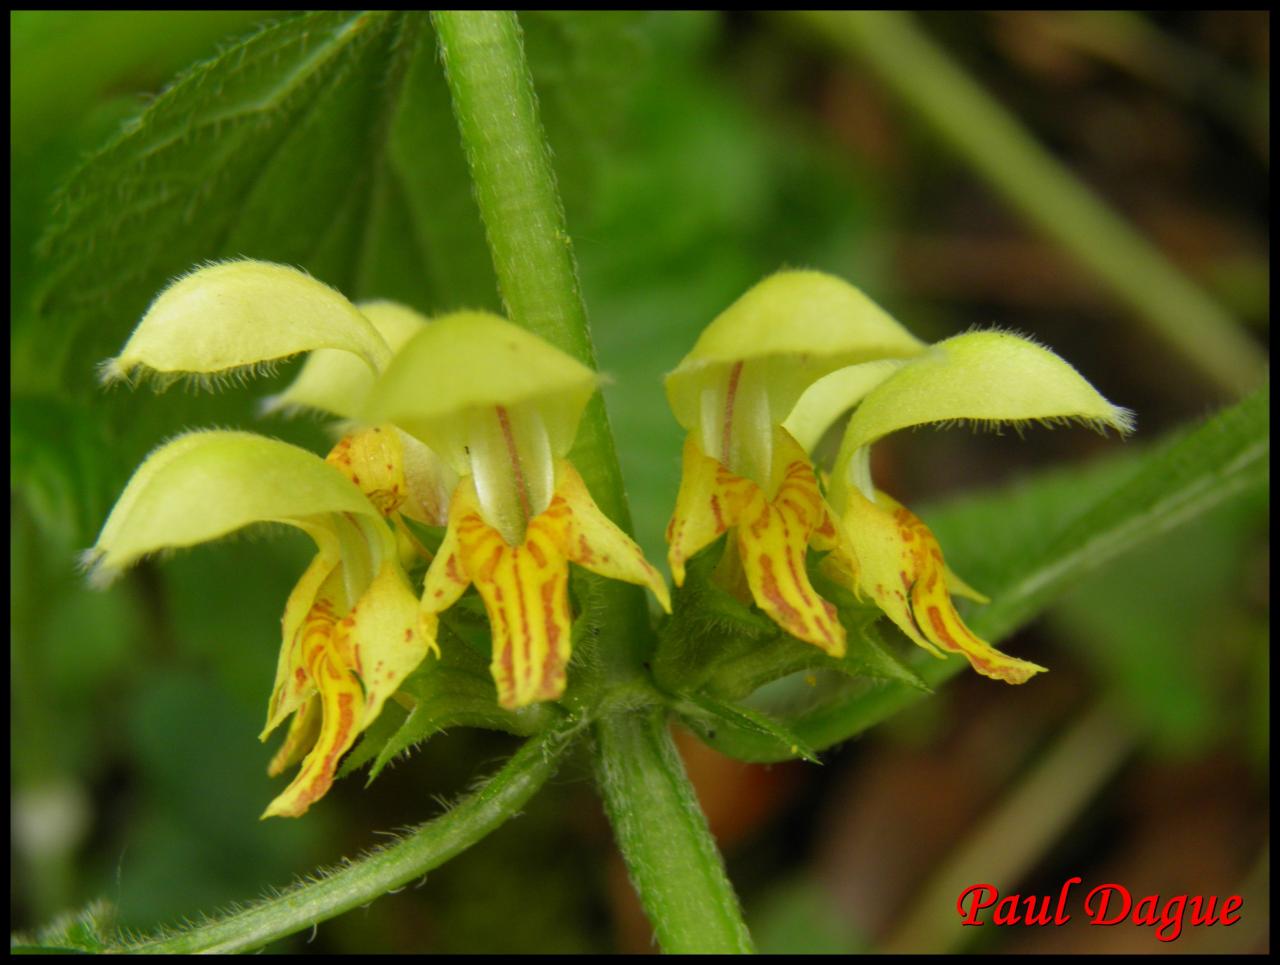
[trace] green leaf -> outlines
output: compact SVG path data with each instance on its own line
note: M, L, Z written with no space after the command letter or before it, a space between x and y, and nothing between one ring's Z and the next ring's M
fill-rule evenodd
M524 11L520 16L526 54L539 100L544 128L556 162L558 184L566 206L569 225L579 223L578 212L585 214L592 206L611 151L615 149L626 115L635 95L637 79L643 75L650 59L651 31L646 29L659 13L616 11Z
M710 746L715 747L719 732L725 729L774 744L778 752L788 756L797 756L816 764L820 762L815 753L804 741L779 722L766 715L743 706L720 700L705 694L686 694L679 708L682 720Z
M53 536L59 544L71 547L89 542L104 520L116 493L108 491L108 481L129 473L129 467L119 467L113 449L98 423L81 417L74 406L53 397L13 397L11 404L11 486L24 494L31 511L43 531Z
M981 578L974 578L994 598L992 604L975 610L968 621L975 632L996 643L1035 617L1075 582L1152 539L1235 498L1264 488L1269 478L1269 386L1239 404L1137 457L1123 457L1105 465L1052 473L1011 491L962 501L937 513L923 513L959 570L970 574L981 560ZM817 694L814 700L782 719L784 723L819 750L854 736L920 698L921 694L900 683L854 692L839 688ZM939 662L922 653L912 662L925 682L934 687L968 666L957 658ZM747 760L778 760L745 743L739 747L721 749Z
M1000 639L1027 621L1077 577L1239 495L1265 485L1269 477L1269 383L1242 402L1218 414L1199 427L1146 455L1129 481L1102 498L1064 527L1045 549L1025 559L1009 561L1005 580L992 585L993 603L974 620L975 631Z
M59 366L110 354L166 278L210 259L241 254L305 266L349 294L353 287L364 218L351 213L365 211L409 59L417 49L417 19L382 13L319 13L297 16L265 30L180 78L131 127L78 171L59 200L62 217L49 233L46 246L53 269L41 307L49 330L42 342Z
M1268 493L1259 491L1235 500L1134 551L1123 567L1113 567L1088 577L1054 607L1049 616L1056 637L1075 647L1089 660L1091 670L1122 698L1127 714L1151 740L1158 752L1186 757L1204 753L1208 747L1239 740L1241 695L1248 691L1256 666L1253 654L1267 651L1266 613L1250 603L1247 591L1265 557Z
M39 931L32 942L23 936L14 936L11 946L11 952L25 954L101 953L109 950L113 943L111 935L114 910L111 904L103 900L96 900L79 911L64 913Z
M213 395L171 393L162 405L149 393L100 393L94 374L96 363L117 352L151 300L170 278L211 260L247 256L301 267L354 300L367 296L397 297L428 313L462 304L496 303L495 285L425 14L320 12L294 16L258 32L180 77L108 145L86 162L62 191L44 245L45 277L36 313L14 318L14 366L29 394L69 396L77 416L100 429L125 469L96 473L70 487L85 501L79 514L101 518L93 507L109 503L127 476L128 467L166 435L184 427L252 422L254 399L244 392ZM296 422L282 432L293 441L317 439L315 428Z

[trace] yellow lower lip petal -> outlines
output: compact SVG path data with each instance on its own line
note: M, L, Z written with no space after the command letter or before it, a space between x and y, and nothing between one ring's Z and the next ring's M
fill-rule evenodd
M673 515L667 527L666 536L669 545L668 562L676 586L683 586L686 561L711 543L735 524L751 496L758 488L753 482L734 474L716 460L704 454L696 432L687 435L683 450L681 482Z
M951 600L951 586L958 583L965 595L981 596L948 572L939 546L931 531L911 512L883 493L878 493L875 504L854 489L851 493L843 523L859 562L858 589L870 596L910 639L939 658L943 651L962 654L978 673L1013 684L1021 684L1046 668L1003 654L975 635L962 621Z
M839 621L835 607L821 597L811 585L804 565L809 542L834 543L835 535L812 468L803 450L782 430L775 450L785 463L782 481L772 502L758 488L738 521L739 552L755 602L785 631L795 637L815 645L837 658L844 655L847 643L845 630Z
M300 771L285 791L272 801L261 817L299 817L331 787L340 757L351 747L360 731L364 713L364 694L353 668L344 657L345 647L341 638L345 631L333 619L324 619L318 614L304 629L308 673L318 692L322 715L320 730L314 746L303 762Z

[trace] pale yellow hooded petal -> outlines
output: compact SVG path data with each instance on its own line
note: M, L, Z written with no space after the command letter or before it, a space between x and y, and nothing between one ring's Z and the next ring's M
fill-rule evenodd
M471 470L467 449L474 431L469 419L478 414L487 419L499 408L542 425L554 456L563 456L573 443L582 410L597 388L598 376L591 369L522 328L493 314L481 312L458 312L436 318L402 347L369 394L363 420L371 424L392 422L418 438L451 463L461 475Z
M365 362L348 351L329 349L318 349L311 353L292 383L282 392L263 401L263 413L306 409L318 411L349 419L357 419L375 379L375 374ZM428 319L410 308L390 301L359 303L357 308L383 338L393 354L414 335L429 323Z
M1073 367L1052 352L1024 338L1001 332L971 332L940 342L884 379L865 396L850 420L836 465L843 466L856 450L904 427L965 420L981 423L1080 421L1094 427L1129 432L1133 424L1131 413L1108 402Z
M912 357L925 346L858 289L837 277L814 271L781 271L758 283L718 316L704 330L694 347L666 380L667 397L678 422L687 430L699 426L708 403L705 394L717 391L727 380L726 373L739 363L746 362L750 379L758 378L768 387L768 420L772 424L781 424L810 383L834 370L874 359Z
M177 279L156 297L119 355L102 364L104 382L128 378L138 369L165 379L184 375L217 376L317 349L339 349L355 355L376 372L390 359L390 349L371 323L342 294L296 269L267 262L244 260L206 266Z
M316 455L298 447L250 433L216 430L185 434L154 451L135 472L106 521L94 547L85 554L92 581L103 583L142 557L166 549L186 547L213 540L256 522L283 522L313 531L331 514L344 513L378 519L378 513L366 498L336 469Z

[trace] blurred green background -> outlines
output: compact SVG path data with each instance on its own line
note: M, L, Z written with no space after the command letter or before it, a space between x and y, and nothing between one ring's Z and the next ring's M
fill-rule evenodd
M324 450L320 424L255 419L254 405L295 371L209 396L97 390L93 364L118 348L167 274L130 276L143 255L55 229L76 219L82 199L57 189L188 65L211 57L270 17L264 13L11 13L11 843L11 921L26 930L102 896L122 926L139 930L226 906L379 842L379 833L426 819L509 752L510 738L471 730L437 737L366 790L349 777L302 821L256 821L279 786L264 775L272 749L255 741L274 669L280 609L310 550L301 534L253 534L141 567L107 592L89 592L75 569L132 468L151 446L189 426L237 424ZM762 951L1164 951L1147 928L959 929L953 905L961 886L984 880L1021 893L1052 894L1068 876L1123 883L1137 894L1245 894L1247 912L1239 927L1189 932L1172 950L1267 949L1269 498L1263 492L1222 507L1095 575L1016 641L1016 652L1054 670L1021 689L963 674L934 697L812 765L744 766L680 739ZM528 53L557 167L640 541L655 560L678 480L680 431L666 409L660 382L716 313L762 276L783 266L822 268L855 282L922 338L938 339L976 325L1014 328L1060 352L1109 398L1138 412L1137 448L1233 399L1232 393L1007 197L1017 159L985 169L832 22L797 15L522 14ZM1231 331L1261 359L1269 322L1269 15L1225 11L1148 15L1047 13L931 14L915 23L1043 145L1218 306ZM294 951L646 951L651 939L610 842L584 759L567 767L518 820L414 887L275 947ZM437 65L419 57L409 83L413 124L397 116L389 141L390 187L367 195L383 237L395 238L397 216L431 227L415 251L373 241L356 269L339 244L289 247L270 211L172 268L231 254L294 261L354 297L395 296L425 311L498 303ZM905 433L877 447L877 482L930 520L946 521L946 503L1040 470L1103 459L1121 444L1077 430L981 436L967 431ZM174 224L142 225L139 244L186 254ZM316 174L337 196L360 185L337 168ZM356 171L369 144L354 136L344 147ZM79 270L88 258L116 274L110 283ZM980 567L981 533L956 560Z

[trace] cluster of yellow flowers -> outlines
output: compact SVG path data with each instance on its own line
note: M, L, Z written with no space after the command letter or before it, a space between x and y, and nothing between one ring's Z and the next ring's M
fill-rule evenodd
M311 353L292 385L266 403L269 410L312 409L338 417L346 433L324 460L297 447L247 432L191 431L158 448L135 472L85 559L94 579L106 581L148 553L212 540L257 522L281 522L300 528L316 542L317 553L285 603L280 656L263 737L293 717L271 774L302 761L298 775L263 815L299 816L330 788L339 760L404 681L437 646L438 618L474 584L486 609L492 634L491 670L501 706L516 708L563 695L571 642L568 563L649 589L665 611L671 610L666 583L631 539L603 514L568 459L582 411L599 386L595 371L492 313L457 312L429 320L393 302L353 303L294 268L240 260L199 269L173 283L156 298L118 357L103 363L104 380L220 378L303 352ZM675 417L687 431L681 484L668 532L670 570L680 587L688 559L733 528L722 565L742 576L756 605L789 634L840 657L847 637L834 606L816 593L805 572L808 547L828 552L821 564L833 578L876 603L910 639L932 652L960 652L984 675L1020 684L1042 668L1000 653L969 631L952 605L952 593L984 599L950 572L928 527L870 482L869 445L896 429L942 421L1078 420L1126 431L1130 420L1052 352L1011 334L978 331L926 346L848 283L815 271L777 273L754 287L713 321L665 383ZM807 452L850 407L853 414L824 493ZM447 529L434 555L423 548L406 519ZM419 594L408 571L419 554L431 559Z

